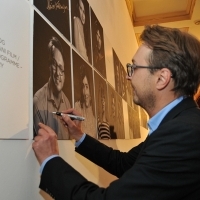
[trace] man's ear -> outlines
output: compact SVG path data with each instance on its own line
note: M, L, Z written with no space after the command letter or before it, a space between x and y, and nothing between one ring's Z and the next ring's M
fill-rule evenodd
M170 84L171 76L171 71L167 68L162 68L162 69L158 71L157 81L156 88L159 90L161 90L168 86L169 82Z

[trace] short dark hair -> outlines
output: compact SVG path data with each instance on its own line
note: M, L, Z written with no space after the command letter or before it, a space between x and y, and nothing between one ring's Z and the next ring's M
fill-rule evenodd
M174 81L174 86L173 91L181 95L192 96L197 92L200 81L200 43L197 38L191 35L176 28L170 28L164 27L157 25L150 26L146 26L143 32L140 37L141 41L153 50L149 57L149 65L162 68L167 68L171 71ZM155 71L151 69L152 74Z
M58 49L61 53L63 57L63 59L64 61L63 50L62 46L60 42L57 38L53 36L50 40L48 44L49 59L49 65L52 61L53 56L54 54L54 50L53 52L54 48L54 47Z

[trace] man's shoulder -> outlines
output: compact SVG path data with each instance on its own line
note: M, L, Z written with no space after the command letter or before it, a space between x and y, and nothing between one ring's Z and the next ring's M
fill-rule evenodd
M46 83L43 87L38 90L34 95L34 100L35 102L38 98L38 100L42 98L43 100L44 96L47 96L48 83Z

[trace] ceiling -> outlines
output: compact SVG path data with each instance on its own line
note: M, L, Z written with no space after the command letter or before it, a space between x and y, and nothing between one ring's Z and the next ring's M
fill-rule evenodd
M125 0L127 5L128 10L132 21L137 40L143 30L145 25L149 24L157 24L168 27L178 28L191 34L195 36L200 40L200 0ZM139 39L138 42L139 44Z

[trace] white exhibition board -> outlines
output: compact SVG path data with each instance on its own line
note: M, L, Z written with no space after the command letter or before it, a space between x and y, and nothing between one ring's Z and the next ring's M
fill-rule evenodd
M1 0L0 13L0 22L1 26L0 31L0 113L0 139L29 139L29 129L30 125L29 114L30 79L30 44L30 6L27 0Z

